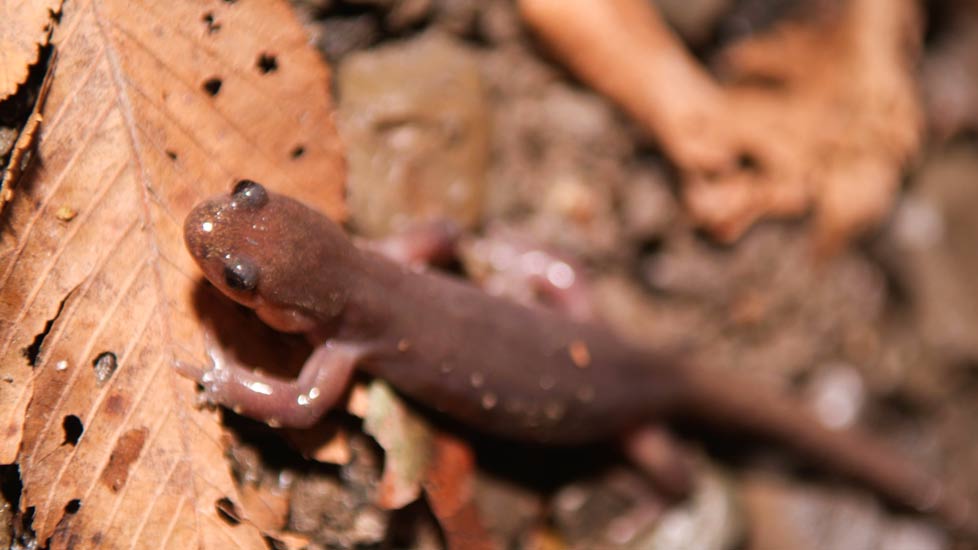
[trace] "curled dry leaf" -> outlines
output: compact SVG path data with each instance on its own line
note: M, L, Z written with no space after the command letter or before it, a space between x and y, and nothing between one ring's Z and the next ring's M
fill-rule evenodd
M388 509L401 508L417 499L424 488L434 514L442 528L449 549L495 549L474 502L474 481L475 461L473 452L466 443L430 426L400 399L387 384L381 381L374 381L363 391L356 392L351 400L351 410L363 412L364 430L375 438L385 452L384 470L378 490L378 505Z
M27 78L30 68L38 59L41 48L48 44L57 14L61 12L62 0L20 0L0 3L0 101L12 95Z
M367 391L368 404L364 419L364 431L372 436L385 451L384 469L378 490L378 505L388 509L398 509L418 499L422 481L431 457L432 439L432 430L418 414L405 405L389 386L381 381L373 381Z
M52 547L72 547L266 548L229 475L218 414L196 408L195 386L170 368L176 358L200 363L206 360L195 295L215 293L204 285L182 243L183 215L202 197L227 190L238 178L249 177L297 197L334 216L342 216L343 162L328 96L328 72L284 2L167 3L84 0L67 4L51 39L60 56L43 115L35 162L4 212L0 250L0 461L18 462L23 481L22 509L34 508L33 527L39 540L50 540ZM64 206L76 213L69 221L55 215Z
M31 156L42 118L40 111L46 99L52 81L53 69L56 64L56 55L52 55L48 60L48 66L30 112L20 129L9 153L9 158L0 178L0 214L2 214L5 205L12 199L16 185Z
M899 182L902 164L916 151L920 141L921 116L911 70L920 42L919 16L912 0L855 0L841 3L828 20L783 24L769 33L734 47L727 58L732 78L725 86L712 79L675 37L648 3L641 0L520 0L523 15L553 49L585 81L610 97L655 136L682 174L685 200L694 218L721 239L735 239L760 217L796 215L815 205L818 244L832 250L885 215Z

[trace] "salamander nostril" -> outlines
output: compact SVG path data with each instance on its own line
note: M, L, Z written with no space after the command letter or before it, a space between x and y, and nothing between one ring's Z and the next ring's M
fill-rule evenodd
M265 205L268 200L267 192L261 184L249 179L242 179L237 182L232 190L233 207L239 206L251 209L259 208Z

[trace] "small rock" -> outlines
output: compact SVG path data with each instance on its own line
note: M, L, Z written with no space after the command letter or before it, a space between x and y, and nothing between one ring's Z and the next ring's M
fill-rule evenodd
M482 81L474 55L456 40L440 33L429 33L409 42L357 53L345 59L339 68L341 130L348 146L349 172L349 203L353 222L363 234L376 236L403 229L410 223L427 219L450 219L465 227L471 227L481 219L489 155L488 110Z
M432 0L399 0L390 10L385 18L385 23L387 28L392 31L399 31L416 25L429 16L432 8Z
M337 60L343 58L346 54L366 47L374 43L379 37L379 23L376 16L370 13L348 16L331 16L318 23L313 37L319 49L331 60Z

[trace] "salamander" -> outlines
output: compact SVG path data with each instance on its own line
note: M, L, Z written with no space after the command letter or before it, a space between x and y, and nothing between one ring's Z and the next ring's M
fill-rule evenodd
M703 368L675 354L631 346L601 324L581 322L544 307L534 307L490 295L460 278L432 270L420 270L353 243L337 223L294 199L268 191L258 183L242 179L230 193L201 203L188 214L184 226L186 246L208 280L231 299L254 310L259 318L278 331L306 334L315 348L295 380L272 378L221 358L207 369L184 368L183 373L197 379L211 400L277 426L310 427L340 399L355 368L386 381L408 397L474 429L499 436L538 443L571 445L628 436L647 424L680 417L767 437L797 452L813 464L860 480L896 503L940 516L955 527L972 526L969 507L938 479L861 431L827 429L797 401L731 373Z

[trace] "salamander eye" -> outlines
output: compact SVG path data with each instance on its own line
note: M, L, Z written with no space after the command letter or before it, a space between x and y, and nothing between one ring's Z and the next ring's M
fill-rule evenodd
M250 261L239 258L233 258L225 265L224 272L225 282L229 288L239 291L252 291L257 287L259 269Z
M268 196L264 187L260 184L252 180L247 179L243 179L237 182L232 192L232 197L235 206L239 206L251 209L256 209L265 205L268 200Z

